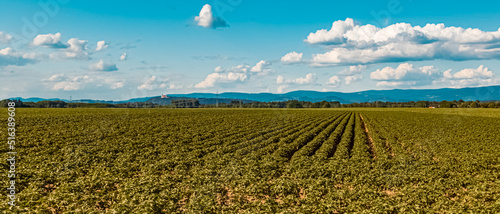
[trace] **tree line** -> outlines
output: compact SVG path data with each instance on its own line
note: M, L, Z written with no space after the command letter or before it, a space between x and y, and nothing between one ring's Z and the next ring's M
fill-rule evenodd
M69 103L62 101L53 101L23 102L20 100L11 100L8 99L0 101L0 107L7 107L9 102L14 102L18 108L350 108L355 107L378 108L459 108L500 108L500 101L465 101L461 100L447 101L443 101L439 102L435 101L386 102L377 101L373 102L364 102L358 103L342 104L338 101L327 102L329 101L314 102L293 100L276 102L259 102L243 103L239 101L232 101L229 103L224 103L205 105L201 105L197 99L173 100L170 105L161 105L148 102L136 102L115 104L103 103Z

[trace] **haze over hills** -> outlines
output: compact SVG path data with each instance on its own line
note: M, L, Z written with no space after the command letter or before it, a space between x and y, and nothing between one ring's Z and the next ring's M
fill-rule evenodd
M206 104L212 104L218 98L220 103L235 100L266 102L294 100L315 102L326 101L336 101L347 104L357 102L372 102L376 101L391 102L426 101L461 100L467 101L478 100L483 101L500 100L500 86L489 86L485 87L467 88L454 89L450 88L436 89L404 89L382 90L372 90L348 93L340 92L297 91L294 91L282 94L264 93L250 93L228 92L218 94L212 93L169 94L167 100L163 100L159 98L161 96L137 98L119 101L111 101L86 99L82 100L74 100L71 102L104 103L112 103L143 102L151 102L161 104L169 104L169 100L187 98L194 98L203 99ZM10 99L19 99L25 102L35 102L45 100L61 100L67 102L69 100L55 98L51 99L35 98L21 98L18 97Z

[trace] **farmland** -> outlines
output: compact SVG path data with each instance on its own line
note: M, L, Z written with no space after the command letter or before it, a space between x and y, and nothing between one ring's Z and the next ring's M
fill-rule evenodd
M462 213L500 212L500 109L396 109L340 108L336 109L296 110L278 109L19 109L16 115L18 143L18 206L10 209L46 213L98 213L105 212L128 213L201 213L205 212L248 213L341 213L352 212L385 213L423 212L440 213ZM0 211L9 209L7 202L0 204ZM0 187L6 190L8 181L6 176ZM7 147L3 144L1 152L6 160ZM1 130L2 140L6 135L6 122ZM7 114L3 113L0 119L6 121ZM8 168L7 162L2 162L2 168Z

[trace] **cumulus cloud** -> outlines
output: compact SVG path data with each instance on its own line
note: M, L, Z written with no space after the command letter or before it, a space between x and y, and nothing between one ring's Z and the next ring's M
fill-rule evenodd
M355 75L351 76L346 76L344 79L346 85L350 85L351 83L356 82L362 79L362 76L360 75Z
M455 73L450 69L443 72L431 66L424 66L416 69L412 64L404 63L395 68L390 67L379 69L371 73L370 78L377 81L377 86L386 87L406 87L413 86L434 85L438 85L446 87L451 86L463 86L486 85L493 84L496 80L492 71L482 65L475 69L464 69Z
M294 52L287 53L286 55L281 58L281 62L285 64L290 64L302 62L303 53L298 53L294 51Z
M101 59L99 62L92 64L89 67L90 70L99 71L114 71L118 70L116 66L116 64L106 63Z
M442 72L432 66L424 66L419 68L415 68L412 64L407 63L403 63L395 68L391 67L387 67L380 69L378 69L370 74L371 79L379 81L377 84L379 86L398 86L421 85L426 85L430 84L435 80L442 77Z
M177 87L169 83L169 80L166 78L160 78L156 76L153 75L142 84L139 86L138 87L139 90L152 90L170 87L170 88Z
M13 38L12 35L10 35L6 33L0 31L0 43L6 44L10 44Z
M330 30L324 29L319 30L314 33L310 33L305 41L311 44L341 44L346 42L346 38L344 36L345 33L351 31L354 27L354 23L353 19L349 18L348 18L344 21L341 20L333 22L332 26Z
M123 53L120 57L121 62L122 61L126 61L128 58L128 57L127 53Z
M334 76L330 77L327 83L327 85L329 85L333 87L336 87L340 85L341 84L341 80L340 80L339 76Z
M307 73L305 77L300 77L296 79L288 80L285 81L288 83L293 83L302 85L307 84L314 84L316 82L316 78L315 74L311 73Z
M310 84L314 83L316 79L314 74L310 73L308 74L304 77L300 77L294 80L292 80L292 83L301 84L301 85L304 84Z
M359 65L355 66L350 66L346 69L340 72L339 75L346 75L346 76L359 74L366 70L366 65Z
M1 49L0 52L0 67L11 65L19 66L23 66L27 64L34 64L46 56L44 55L39 53L29 52L31 53L26 53L18 52L11 48L12 47L6 47L8 48Z
M432 66L426 66L419 68L414 68L413 64L406 63L402 63L397 68L387 67L382 69L378 69L370 74L370 78L376 80L396 81L405 80L405 81L410 80L415 80L432 79L436 77L441 74Z
M80 40L77 38L70 38L67 43L66 48L62 49L59 51L51 54L50 56L51 58L60 59L77 59L86 60L90 59L86 46L88 42L88 41L84 40Z
M249 72L247 71L251 68L250 67L249 65L238 65L233 67L232 66L231 71L236 72L244 73Z
M43 80L47 85L51 86L51 89L56 91L60 90L67 91L71 91L80 90L86 88L104 87L112 89L116 89L124 87L124 80L118 80L111 78L107 77L103 77L84 75L67 76L64 74L56 74L47 79Z
M214 67L214 72L218 73L227 72L245 73L249 71L252 67L248 65L244 64L240 64L242 65L237 65L232 67L228 69L223 68L222 66L217 66L215 69Z
M284 76L280 75L277 78L277 83L280 84L296 84L300 85L313 84L316 82L316 78L314 74L312 73L308 73L305 77L301 77L294 79L285 79Z
M436 84L442 85L447 87L456 88L470 87L487 86L496 85L500 84L500 80L497 78L482 79L480 78L473 78L469 79L444 79L438 82L437 80Z
M286 81L284 81L284 76L283 75L279 75L277 78L277 79L276 83L278 84L282 84Z
M277 78L276 83L279 84L278 91L278 93L283 93L284 89L288 88L292 86L305 85L312 85L316 84L316 78L315 74L311 73L307 73L305 77L301 77L294 79L286 79L284 76L280 75Z
M221 73L219 72L223 72L226 70L220 66L217 66L214 70L214 72Z
M270 70L269 66L273 63L267 61L261 60L254 66L250 69L251 72L260 73L266 73L270 71Z
M110 46L104 41L98 41L97 44L96 51L101 51L106 49Z
M280 85L277 90L278 93L283 93L284 91L287 87L287 85Z
M412 64L404 63L398 66L397 68L387 67L380 69L378 69L370 74L370 78L376 80L411 80L420 79L424 78L433 74L437 74L436 70L431 66L426 66L419 68L414 68Z
M363 76L360 74L366 69L366 65L357 65L355 66L348 66L347 68L340 72L336 75L331 77L326 84L332 87L339 87L343 82L347 85L349 85L362 79Z
M362 79L362 75L358 74L354 74L356 75L345 76L341 76L337 75L330 77L326 83L326 85L330 86L331 87L339 87L342 83L346 83L344 84L349 85Z
M33 40L33 45L37 46L41 46L53 48L67 48L67 45L63 44L61 41L61 33L52 34L48 33L50 34L41 34L36 36Z
M478 78L485 79L492 78L494 73L487 68L482 65L481 65L476 69L464 69L452 75L450 70L445 71L444 75L446 78L453 79L465 79Z
M213 29L221 27L228 27L227 23L219 17L215 17L213 14L211 5L207 4L205 4L201 10L198 17L197 15L195 18L195 22L196 21L198 25L207 28L213 28Z
M348 18L344 21L340 20L333 23L330 30L322 29L309 34L305 42L326 47L330 51L313 55L312 63L317 66L332 65L367 64L371 63L392 62L399 62L409 60L425 60L442 59L459 61L477 59L496 59L500 58L500 29L497 31L483 31L479 29L455 27L447 27L443 24L428 24L423 27L419 26L413 26L407 23L399 23L388 26L384 28L379 28L373 25L359 25L355 23L353 19Z
M227 83L242 82L248 78L247 74L243 73L227 72L229 73L212 73L207 76L203 81L199 83L194 86L196 88L209 88L213 87L218 83Z
M254 77L266 75L271 72L270 66L272 63L268 61L262 60L252 66L244 64L231 67L230 69L226 69L221 66L214 67L214 72L210 74L201 82L195 85L195 88L209 88L214 87L219 83L222 85L227 86L231 84L244 82Z
M36 36L33 40L32 44L36 46L46 47L51 48L58 49L58 51L51 54L50 53L50 57L54 59L77 59L86 60L90 59L86 46L88 41L84 40L80 40L77 38L72 38L68 40L66 44L61 42L61 33L52 34L48 34L41 34ZM100 50L106 49L108 45L103 41L99 41L97 49Z
M69 46L66 50L65 54L67 58L87 58L88 53L86 51L86 46L88 42L89 41L84 40L80 40L77 38L71 38L68 42Z
M436 84L442 84L454 87L478 86L483 86L499 84L500 82L498 78L496 78L493 72L483 65L480 65L477 69L470 68L464 69L455 73L450 69L444 72L443 73L444 78L441 79L434 82Z

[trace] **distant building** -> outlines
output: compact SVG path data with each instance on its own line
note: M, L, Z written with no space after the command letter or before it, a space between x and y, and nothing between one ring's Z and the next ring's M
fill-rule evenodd
M161 98L168 98L168 96L167 95L163 95L162 93Z

